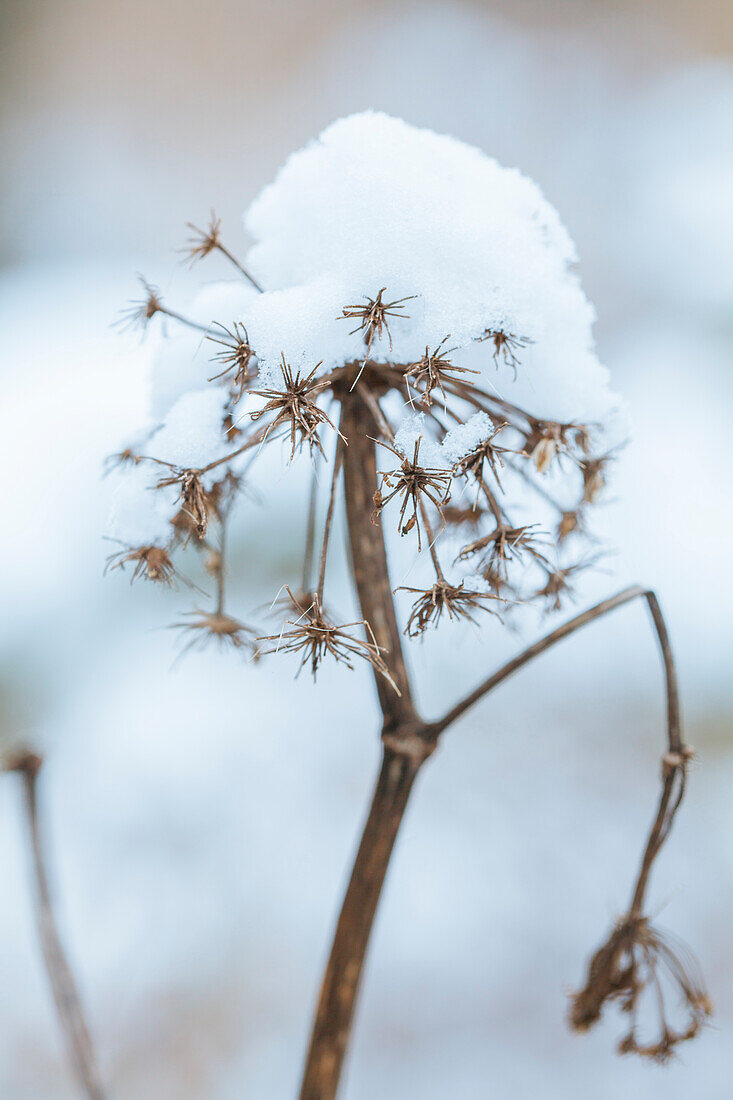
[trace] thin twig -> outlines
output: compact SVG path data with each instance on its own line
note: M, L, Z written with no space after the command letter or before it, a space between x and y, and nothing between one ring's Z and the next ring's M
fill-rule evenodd
M39 822L37 782L41 759L30 755L17 768L21 775L24 787L24 799L35 883L36 916L42 950L58 1016L75 1072L89 1100L104 1100L105 1095L97 1066L92 1042L73 975L61 941L54 913Z
M311 591L313 563L315 550L315 539L317 504L317 491L318 487L317 464L319 457L319 452L315 452L313 456L307 520L301 590L305 593Z
M339 432L337 436L332 478L327 512L325 522L321 554L320 558L317 590L318 602L322 607L325 578L327 555L334 510L338 480L342 462L344 442Z
M453 707L440 719L430 724L432 729L439 734L455 721L500 683L537 656L567 636L603 615L637 598L654 595L641 587L635 586L624 590L585 611L554 630L527 648L483 681L467 696ZM665 662L668 678L668 698L670 690L669 671ZM672 679L672 691L676 691L676 681ZM672 734L670 731L670 746Z

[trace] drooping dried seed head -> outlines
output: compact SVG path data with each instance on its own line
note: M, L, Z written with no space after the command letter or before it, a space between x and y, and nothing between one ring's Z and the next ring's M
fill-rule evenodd
M591 958L585 987L571 996L569 1019L574 1030L583 1031L593 1026L600 1018L606 1003L617 1000L622 1011L631 1017L631 1027L618 1046L621 1053L636 1053L659 1062L669 1061L678 1045L693 1038L712 1015L712 1005L703 985L696 960L684 945L672 946L670 939L652 926L647 918L629 915L617 923L608 940ZM649 995L657 1012L659 1035L649 1042L639 1041L639 1012L644 994ZM666 1014L665 982L679 999L680 1006L686 1018L682 1026L670 1027Z

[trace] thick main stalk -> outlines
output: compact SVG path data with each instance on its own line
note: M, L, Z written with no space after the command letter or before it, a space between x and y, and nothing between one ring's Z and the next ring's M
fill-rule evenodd
M376 685L383 717L384 747L382 765L336 929L320 995L300 1093L301 1100L332 1100L336 1096L350 1034L359 985L371 930L393 847L417 772L434 745L414 708L400 640L381 529L372 523L373 495L377 485L375 445L369 437L375 434L374 419L357 391L343 396L341 429L349 444L343 449L346 506L353 571L363 618L368 622L382 651L381 655L400 694L375 670Z

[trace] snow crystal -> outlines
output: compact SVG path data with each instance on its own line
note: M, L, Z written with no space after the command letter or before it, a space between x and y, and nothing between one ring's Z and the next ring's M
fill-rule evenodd
M423 466L435 468L444 465L444 458L441 447L431 438L426 429L426 419L424 414L420 413L406 416L395 435L394 444L396 449L412 461L416 440L421 439L419 454L419 463Z
M372 345L372 358L412 363L450 334L450 344L462 349L460 363L480 369L491 387L544 419L602 421L617 402L593 350L592 327L594 314L571 267L577 258L574 247L556 212L533 182L514 169L505 168L476 148L373 111L336 121L315 141L293 155L247 211L246 225L255 240L245 262L267 290L246 311L252 342L267 372L275 369L280 354L309 369L321 361L325 370L364 355L363 332L353 333L359 322L341 317L343 307L372 300L383 286L385 303L415 295L389 321L392 346L387 332ZM502 331L532 341L521 352L518 368L493 354L493 342L475 343L487 331Z
M125 546L134 548L153 545L162 547L167 546L173 534L170 523L176 513L178 493L175 487L156 488L157 482L163 474L163 468L142 463L132 468L122 468L112 475L114 487L112 492L108 531L109 537Z
M228 400L228 394L220 388L213 387L184 394L171 409L164 424L147 442L147 453L156 459L180 468L201 468L222 457L233 448L227 443L223 430L223 421Z
M442 450L445 461L451 465L455 464L472 452L482 442L488 439L494 432L493 420L485 412L479 412L472 416L465 423L454 426L446 434L442 443Z

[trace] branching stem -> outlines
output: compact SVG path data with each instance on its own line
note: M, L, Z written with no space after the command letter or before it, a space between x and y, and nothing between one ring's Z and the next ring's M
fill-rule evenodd
M384 721L382 735L384 746L382 765L337 926L323 982L300 1093L300 1100L335 1100L351 1028L368 941L389 862L412 786L421 766L434 749L442 732L501 682L562 639L617 608L641 597L647 602L660 646L666 681L668 751L663 760L663 783L658 810L645 848L633 892L630 914L641 915L652 864L668 833L684 792L686 768L690 753L682 738L676 674L668 634L655 593L641 587L628 588L582 613L543 637L496 671L438 721L425 724L415 712L401 650L381 530L369 523L369 500L376 482L376 457L366 429L374 414L373 403L358 391L344 401L341 426L349 442L345 465L346 502L354 573L364 618L371 623L391 673L403 692L399 698L376 677Z

